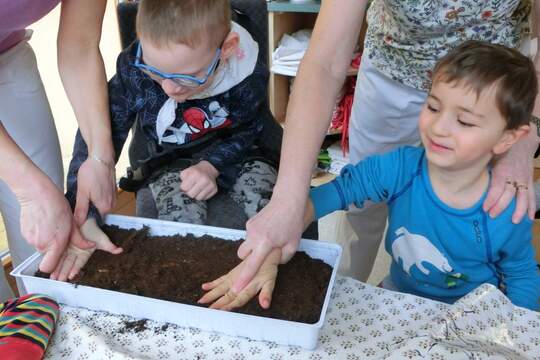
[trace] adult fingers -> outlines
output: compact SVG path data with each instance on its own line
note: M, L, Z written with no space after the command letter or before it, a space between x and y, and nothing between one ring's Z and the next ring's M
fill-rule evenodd
M102 195L106 197L105 198L97 199L92 199L92 202L98 211L101 216L103 217L113 209L115 200L110 194L106 194L108 195Z
M271 252L272 248L268 244L264 243L259 243L252 253L244 260L244 264L240 270L237 278L234 282L232 287L233 291L237 294L253 279L256 274L269 253Z
M62 257L64 250L63 248L61 249L54 245L45 252L42 260L39 266L39 270L45 273L49 273L53 272L56 268L59 262Z
M536 208L537 206L536 201L536 197L535 193L534 184L531 182L528 189L527 194L529 199L528 200L528 215L531 220L535 219Z
M514 197L516 192L516 190L514 186L507 186L506 185L505 190L499 198L495 205L492 206L489 211L489 215L493 218L497 217L510 203Z
M63 264L67 255L67 252L65 252L62 256L59 262L54 270L50 275L50 279L55 280L57 280L61 271Z
M527 189L524 189L518 188L515 195L516 199L516 205L514 211L512 215L512 222L516 224L520 222L523 217L526 213L528 209L528 193Z
M96 180L93 184L93 188L89 195L89 199L96 208L101 216L103 217L112 210L115 199L115 194L113 189L110 184L108 177L105 182Z
M83 191L79 188L76 195L76 203L74 211L74 217L77 225L80 226L84 223L87 217L89 206L89 202L90 200L86 192Z
M247 239L242 242L237 251L237 256L242 260L243 260L252 252L253 248L254 241L249 239Z
M110 183L111 185L111 192L112 196L111 201L111 210L115 208L117 203L117 192L116 177L114 169L112 173L112 178Z
M299 238L298 241L290 241L282 248L281 257L280 263L282 264L286 263L294 256L297 251L299 242Z
M486 212L490 211L494 205L498 202L507 187L513 187L508 182L503 179L500 179L493 176L491 185L489 189L485 200L483 204L483 210Z

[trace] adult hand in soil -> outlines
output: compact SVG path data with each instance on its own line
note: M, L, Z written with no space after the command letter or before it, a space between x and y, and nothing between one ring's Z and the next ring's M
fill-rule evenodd
M274 288L281 256L281 249L275 247L266 258L255 276L246 286L241 292L235 293L232 289L233 283L246 263L246 259L227 274L211 282L206 283L202 285L203 290L209 291L197 302L203 304L213 303L210 308L229 311L233 309L241 307L260 292L259 297L259 303L262 308L267 309L271 306L272 293Z
M87 218L90 201L96 207L102 217L106 215L115 206L116 200L116 184L115 169L112 164L106 164L101 160L89 157L81 166L78 172L77 179L77 186L76 203L74 211L74 215L78 225L81 226Z
M484 211L488 212L491 217L496 217L507 207L516 195L516 206L512 218L513 223L519 223L526 213L530 219L534 219L536 208L536 203L533 182L533 156L536 149L536 141L530 139L530 133L527 137L514 144L510 150L495 161L492 173L491 185L483 206Z
M295 253L299 245L301 235L306 226L313 220L314 212L311 201L301 202L288 199L273 199L255 216L250 219L246 225L246 239L239 248L238 255L241 259L245 259L243 268L234 281L233 291L238 294L251 280L257 272L264 260L273 248L281 248L281 259L280 263L285 263L289 261ZM295 210L299 203L301 207Z
M82 237L75 223L69 204L58 188L47 178L35 180L34 187L28 188L21 192L16 192L16 196L20 206L20 219L21 233L28 243L45 255L39 266L40 271L48 273L54 270L67 246L68 242L75 244L79 247L86 249L94 246Z
M219 174L219 173L215 167L207 161L203 160L195 165L189 167L180 172L181 185L180 187L182 191L191 198L201 201L209 199L217 193L218 188L215 180Z
M91 218L85 222L81 228L81 232L84 237L95 245L93 248L87 249L83 249L77 246L73 243L70 243L53 273L51 274L50 278L54 280L58 280L62 281L71 280L76 276L82 267L86 264L90 257L96 249L103 250L116 255L121 253L123 249L113 244L105 233L98 226L95 219Z

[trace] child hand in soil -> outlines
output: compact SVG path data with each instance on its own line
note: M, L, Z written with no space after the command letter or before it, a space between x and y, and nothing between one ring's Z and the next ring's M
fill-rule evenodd
M82 267L86 264L90 257L96 249L99 249L116 255L121 253L123 249L113 244L105 233L98 226L95 219L89 218L80 228L81 232L85 239L96 244L95 247L87 250L79 248L70 243L53 273L50 275L50 279L62 281L71 280L76 276Z
M281 256L281 249L275 247L266 258L253 279L236 295L232 289L233 284L245 265L246 260L243 261L227 274L211 282L205 283L202 286L203 290L208 291L197 303L204 304L212 303L210 308L228 311L243 306L260 291L259 298L259 303L262 308L267 309L271 306L272 293L274 288Z

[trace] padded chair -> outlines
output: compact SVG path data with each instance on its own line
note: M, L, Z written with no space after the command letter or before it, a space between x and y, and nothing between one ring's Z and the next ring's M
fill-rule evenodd
M233 20L248 30L259 45L259 56L268 66L268 26L267 5L265 0L231 0L232 14ZM208 225L239 229L245 229L246 218L242 209L227 196L222 194L212 199L209 203L208 214ZM117 4L117 14L122 47L125 48L136 40L135 23L138 6L138 1L128 1ZM281 126L276 122L269 110L264 117L264 129L258 145L263 148L268 149L267 153L273 153L277 155L273 160L278 165L283 131ZM145 192L139 192L137 205L145 207L144 215L150 217L157 217L157 211L155 207L148 210L148 204L152 203L149 190ZM318 239L317 223L315 221L304 233L303 238Z

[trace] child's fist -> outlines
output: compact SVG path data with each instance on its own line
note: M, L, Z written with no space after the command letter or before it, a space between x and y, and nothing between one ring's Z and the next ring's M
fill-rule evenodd
M202 161L189 167L180 172L181 185L180 188L189 197L200 201L209 199L217 193L218 188L215 180L219 174L219 173L215 167L207 161Z

